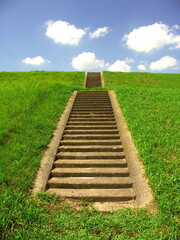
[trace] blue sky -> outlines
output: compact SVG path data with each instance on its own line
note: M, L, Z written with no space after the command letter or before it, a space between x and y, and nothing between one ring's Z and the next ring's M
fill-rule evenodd
M0 44L0 71L30 71L35 70L58 71L102 71L107 70L111 71L136 72L138 71L180 73L180 0L0 0L0 27L1 31Z

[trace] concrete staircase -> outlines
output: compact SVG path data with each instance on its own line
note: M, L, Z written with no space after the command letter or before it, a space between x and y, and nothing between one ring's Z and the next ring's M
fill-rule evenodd
M121 142L121 138L117 126L108 92L109 91L78 91L78 92L65 129L63 135L61 143L58 150L50 178L47 184L48 192L55 193L61 197L78 199L87 198L102 202L109 201L109 202L116 201L120 202L129 201L134 201L136 197L133 187L133 183L130 174Z
M87 74L85 86L87 88L89 88L102 87L102 83L101 74L100 72L88 72Z

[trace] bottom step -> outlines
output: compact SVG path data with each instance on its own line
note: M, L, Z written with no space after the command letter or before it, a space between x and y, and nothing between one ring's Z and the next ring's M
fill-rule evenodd
M58 188L63 189L61 188L70 189L95 189L117 189L128 188L132 188L133 184L130 178L128 177L82 177L72 177L68 178L64 177L59 178L57 177L52 177L48 182L49 189L50 188Z
M83 198L87 199L91 199L95 201L102 202L109 201L107 202L120 201L128 201L135 200L136 196L133 189L61 189L51 188L46 192L51 193L53 193L59 196L64 198L83 199Z

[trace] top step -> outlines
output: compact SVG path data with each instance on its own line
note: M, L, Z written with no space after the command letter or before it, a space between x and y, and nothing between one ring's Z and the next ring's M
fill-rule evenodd
M86 80L85 87L88 88L102 87L101 74L100 72L88 72L87 75L86 79L85 82Z

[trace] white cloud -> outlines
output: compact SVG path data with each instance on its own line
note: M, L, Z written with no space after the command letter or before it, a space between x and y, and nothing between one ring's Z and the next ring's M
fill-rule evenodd
M106 26L102 28L98 28L96 31L92 32L89 33L90 38L97 38L102 37L108 34L110 30L109 31L109 27Z
M177 30L179 30L180 29L180 25L177 25L177 24L173 26L172 29Z
M125 62L127 61L122 61L118 60L112 64L108 69L108 71L119 72L130 72L131 70L131 66L130 66Z
M58 43L66 45L78 45L83 36L85 35L86 31L87 30L75 28L75 25L71 25L67 22L59 20L60 21L48 21L47 23L46 36L53 39L56 43Z
M170 67L176 67L178 64L178 62L176 58L169 56L165 56L163 57L159 60L151 63L150 65L150 69L153 70L163 70Z
M124 40L125 40L128 47L136 51L141 52L150 52L151 50L160 48L166 45L172 45L170 49L180 48L180 35L175 35L174 30L179 28L179 26L175 25L171 28L167 25L160 22L158 22L151 25L145 26L140 27L140 28L134 30L128 34L124 36Z
M126 57L125 62L128 63L134 63L134 59L132 58L130 58Z
M146 70L146 66L142 64L140 64L139 66L138 64L138 69L144 71Z
M28 58L25 58L22 62L26 64L34 65L38 65L42 64L46 62L50 62L48 61L46 61L43 57L39 56L37 56L33 58L26 57Z
M83 52L83 53L78 55L78 56L73 58L71 63L74 68L80 70L91 69L98 68L102 68L108 66L108 64L105 64L104 60L100 60L96 59L96 57L94 53L88 52Z

